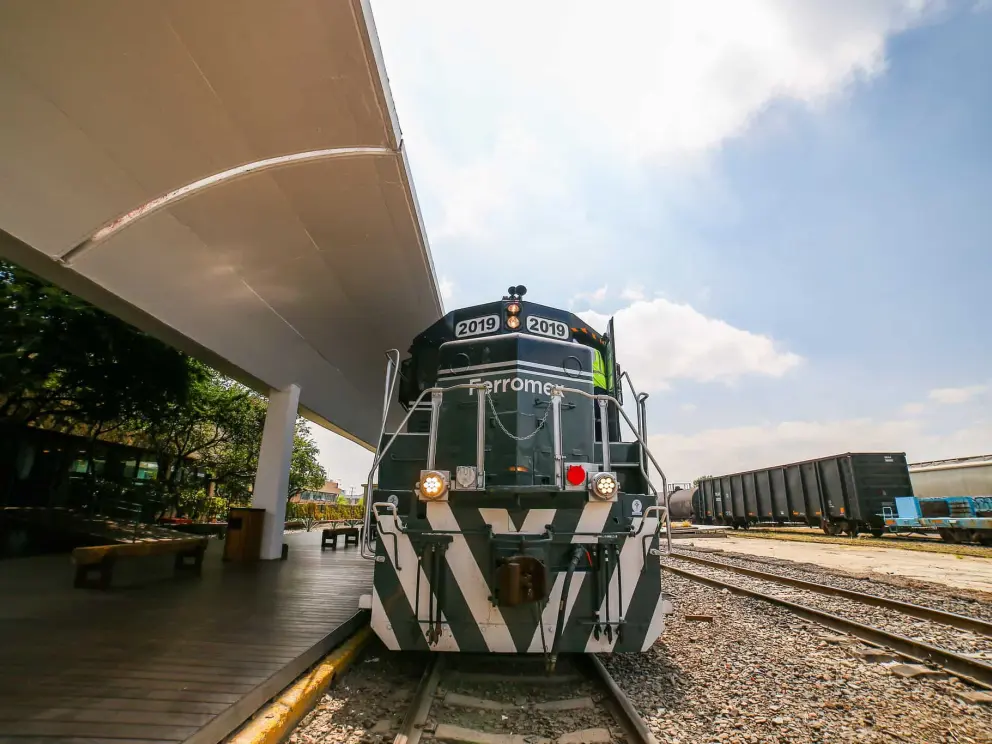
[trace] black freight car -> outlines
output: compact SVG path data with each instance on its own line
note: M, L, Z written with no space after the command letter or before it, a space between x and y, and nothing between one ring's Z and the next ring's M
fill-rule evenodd
M866 530L876 535L884 533L883 506L894 508L896 496L914 496L905 453L849 453L724 476L701 478L693 497L693 511L698 521L707 524L723 524L746 528L751 524L799 522L821 527L828 534L835 535L846 532L852 536Z

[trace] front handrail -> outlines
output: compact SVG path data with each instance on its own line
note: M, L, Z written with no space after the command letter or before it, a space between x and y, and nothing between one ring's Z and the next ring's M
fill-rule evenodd
M401 534L407 531L405 525L401 523L396 506L389 502L376 502L372 506L376 516L377 524L379 517L378 507L385 507L392 513L394 526ZM380 525L379 533L383 536L387 536L392 537L393 542L394 564L397 571L402 570L400 565L398 547L398 538L396 533L391 531L382 530Z
M554 390L559 390L563 393L573 393L590 399L594 401L607 401L613 403L630 428L634 431L634 425L615 397L608 395L589 393L578 389L561 386L555 386ZM669 495L667 491L667 477L640 434L635 430L635 436L641 446L643 454L647 456L658 472L662 480L662 492L665 503L666 515L670 514L669 507ZM642 468L642 472L653 494L657 497L658 493L651 480L645 468ZM671 520L666 517L666 530L669 553L671 550ZM603 444L604 450L609 447L609 440L604 440Z
M380 431L376 444L377 453L385 433L390 405L395 387L400 375L400 353L398 349L390 349L385 354L387 361L384 397ZM365 499L365 508L362 523L362 533L360 553L364 558L375 557L366 554L365 548L370 528L369 511L369 505L372 481L375 470L375 465L366 484Z
M651 480L644 458L648 458L661 477L668 552L672 549L670 502L665 472L647 446L644 401L648 396L635 394L638 405L638 424L636 428L615 396L591 393L579 389L555 385L551 394L551 411L555 414L552 421L556 461L556 472L562 469L560 446L561 423L559 410L560 402L567 392L591 399L601 410L604 469L609 469L610 457L609 448L610 444L606 429L606 409L609 404L613 404L633 432L640 446L640 471L654 497L658 498L658 491ZM480 410L477 435L480 439L477 443L477 453L482 454L484 443L481 438L484 434L482 407L481 399L487 389L486 382L462 383L446 387L436 386L424 389L418 396L395 431L386 443L377 450L366 485L362 536L360 547L361 557L374 560L370 532L371 516L375 512L371 502L374 475L379 465L405 427L420 403L427 395L431 394L431 415L428 448L428 470L434 466L441 401L445 392L460 389L472 389L480 391ZM394 362L390 356L387 368L387 389L392 390L388 377ZM385 434L386 413L383 414L383 430L379 438L380 445ZM481 479L481 473L477 473L477 485ZM633 386L628 377L628 383L633 391Z
M625 378L630 389L638 406L637 412L638 418L638 426L636 432L638 434L642 434L642 416L640 395L634 386L628 371L625 370L620 377L621 388ZM645 399L647 396L645 393Z
M469 389L482 390L486 389L485 383L461 383L447 387L433 387L424 389L419 395L385 445L378 449L368 476L365 493L365 508L363 518L363 535L360 546L360 553L363 558L374 559L374 553L371 548L370 528L371 502L374 473L396 439L400 435L419 404L428 394L442 394L447 391L462 389ZM432 414L432 428L436 428L437 417Z
M649 396L647 393L639 393L635 387L628 371L624 371L621 375L620 380L621 386L625 378L635 400L637 415L637 428L635 433L642 439L646 441L648 437L647 432L646 401ZM647 474L644 451L643 448L639 453L639 463L642 474L650 484L650 480Z
M386 427L390 402L392 399L396 384L400 376L400 353L398 349L390 349L385 353L387 360L386 377L384 397L383 411L380 430L380 442Z

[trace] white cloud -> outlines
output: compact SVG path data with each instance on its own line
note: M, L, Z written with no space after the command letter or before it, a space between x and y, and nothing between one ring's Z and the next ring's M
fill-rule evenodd
M742 132L756 113L775 98L789 98L811 104L830 98L859 76L871 77L883 69L885 37L918 19L921 2L863 1L822 3L771 0L731 3L721 0L656 0L603 11L600 3L574 3L551 39L535 78L558 89L594 128L635 155L659 155L707 150ZM593 43L597 53L588 53Z
M680 411L687 413L691 413L697 410L697 405L690 403L685 403L680 406Z
M987 385L975 385L971 386L952 388L942 388L931 390L929 394L929 398L937 403L946 404L959 404L964 403L975 397L984 393L987 389Z
M454 287L454 282L448 278L442 276L439 281L439 290L443 301L450 301L453 295Z
M591 292L585 293L578 293L572 297L569 303L570 307L579 302L582 302L593 305L597 305L603 302L606 298L608 294L608 286L605 285Z
M902 408L902 412L907 415L917 415L923 413L926 408L926 405L922 403L907 403Z
M760 114L779 100L816 108L830 104L856 83L884 73L887 39L926 20L940 0L748 0L630 0L608 6L588 0L506 1L483 7L458 0L372 0L389 76L432 243L440 261L459 266L459 296L472 289L468 274L473 260L488 266L516 259L534 274L568 278L567 286L597 287L605 264L631 268L622 224L605 217L613 206L600 184L618 185L645 196L631 213L663 214L672 208L734 210L734 198L709 156L748 131ZM642 273L634 277L649 289L629 284L618 295L628 305L616 314L620 361L640 390L659 390L679 379L731 382L749 374L782 378L804 361L772 340L661 297L665 278ZM708 471L765 465L856 448L919 449L919 458L931 456L930 439L918 421L854 421L773 423L679 435L652 435L663 464L672 463L672 476L684 480ZM710 299L710 288L700 281L692 301L699 308ZM605 315L590 311L581 315L604 331ZM968 436L981 443L984 430L979 427ZM633 224L631 238L644 237ZM580 276L582 266L597 269Z
M621 299L632 302L645 299L645 294L643 286L637 285L627 285L621 292Z
M884 70L887 38L923 21L936 3L925 0L835 0L826 4L799 0L633 0L608 6L589 0L509 1L485 8L458 0L374 0L373 7L398 108L421 191L431 190L440 203L440 214L430 227L433 240L480 237L501 226L517 208L529 209L546 224L558 223L577 234L576 209L567 209L574 161L600 161L620 167L647 162L671 164L711 152L746 131L756 116L775 100L794 100L813 107L833 100L857 80L874 78Z
M688 379L703 382L732 382L745 375L761 375L781 377L802 363L802 358L796 354L780 350L769 337L733 327L724 321L706 316L689 306L659 298L651 301L638 301L614 314L618 349L617 354L621 367L629 372L637 388L649 391L667 388L670 382L677 379ZM606 327L609 317L593 311L585 311L577 314L602 332Z
M435 141L436 133L429 122L439 111L419 112L415 107L411 113L412 126L406 126L407 116L403 116L404 132L413 143L413 159L418 190L432 192L442 203L441 219L430 226L431 241L461 238L480 240L488 237L488 231L505 219L506 212L520 203L545 202L563 194L564 185L549 166L539 168L529 167L541 161L540 142L521 124L505 120L493 142L479 143L471 156L458 155ZM522 167L528 167L526 175L518 171ZM409 135L409 130L419 134Z
M690 481L702 475L717 475L772 466L817 457L861 451L883 451L906 452L910 462L946 458L992 451L992 424L988 421L957 429L946 435L939 435L918 420L879 421L867 418L831 421L796 421L706 430L691 434L657 434L649 437L649 446L671 481Z

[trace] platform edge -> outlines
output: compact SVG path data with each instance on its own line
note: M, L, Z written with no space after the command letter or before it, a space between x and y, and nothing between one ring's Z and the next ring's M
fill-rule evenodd
M279 744L311 709L315 706L337 676L341 675L356 659L372 636L371 627L366 623L347 640L337 647L307 672L298 678L277 697L265 706L236 733L227 740L228 744Z

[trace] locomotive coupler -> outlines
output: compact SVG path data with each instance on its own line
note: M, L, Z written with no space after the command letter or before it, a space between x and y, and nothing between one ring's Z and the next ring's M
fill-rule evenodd
M494 605L507 607L540 602L547 599L550 588L548 565L548 547L550 540L543 535L535 538L515 536L510 540L493 536L490 541L490 573L492 585L492 601Z
M513 606L541 601L547 597L547 569L545 564L535 556L515 555L505 560L496 570L497 597L500 606Z

